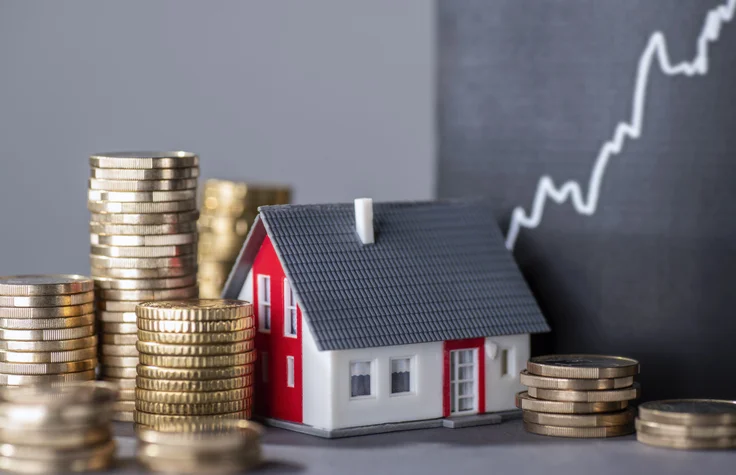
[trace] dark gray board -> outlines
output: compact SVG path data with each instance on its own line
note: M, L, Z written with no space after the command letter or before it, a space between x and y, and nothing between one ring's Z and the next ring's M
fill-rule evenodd
M513 252L554 331L543 341L536 341L535 352L589 352L628 355L641 360L643 399L691 396L736 398L736 218L736 21L724 24L716 41L709 44L707 74L690 77L665 75L655 60L648 76L640 138L626 141L620 154L612 155L602 180L597 208L592 216L578 213L568 200L560 205L548 199L539 227L521 230ZM584 198L600 146L612 138L618 123L630 121L639 61L655 30L663 32L671 63L693 60L707 12L723 2L708 0L660 0L519 2L512 0L450 0L439 2L439 197L481 195L492 199L503 230L507 231L514 206L530 211L541 175L549 174L558 187L569 179L581 183Z

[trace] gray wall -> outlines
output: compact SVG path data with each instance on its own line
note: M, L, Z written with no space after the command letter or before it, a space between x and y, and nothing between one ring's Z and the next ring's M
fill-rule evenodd
M0 2L0 274L43 272L88 272L88 216L86 205L87 156L92 152L127 149L185 149L201 153L203 176L292 183L298 202L345 201L362 195L382 199L427 199L434 191L434 58L434 6L428 0L374 0L367 2L336 0L284 1L4 1Z

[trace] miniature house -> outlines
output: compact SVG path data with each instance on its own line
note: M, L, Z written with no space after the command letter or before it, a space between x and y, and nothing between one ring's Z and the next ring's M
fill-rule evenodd
M264 206L254 224L224 291L224 297L253 301L257 324L256 347L260 356L255 372L255 414L275 425L327 437L440 425L443 419L515 409L514 394L522 389L517 376L530 355L529 334L550 331L497 226L490 207L478 201L383 203L374 205L368 198L349 204Z

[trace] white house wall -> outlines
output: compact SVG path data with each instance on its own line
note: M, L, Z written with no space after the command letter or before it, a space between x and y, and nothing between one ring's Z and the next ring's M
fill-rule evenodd
M248 273L244 284L239 294L238 299L253 303L253 291L252 270L248 272Z
M331 377L333 369L333 352L320 352L317 348L315 341L309 327L303 319L301 326L302 335L303 387L303 423L317 428L329 430L333 427L334 402L334 383Z
M519 373L525 366L530 356L530 339L528 334L492 337L486 339L484 351L485 355L485 391L486 397L485 406L486 412L494 412L515 409L515 394L526 389L519 383ZM502 353L504 349L508 351L507 368L506 375L502 375Z

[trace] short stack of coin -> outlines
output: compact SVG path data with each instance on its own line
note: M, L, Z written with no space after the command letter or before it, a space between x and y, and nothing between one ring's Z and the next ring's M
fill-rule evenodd
M75 275L23 275L19 276L0 277L0 386L13 386L33 384L53 384L94 379L97 362L97 341L94 324L94 285L91 278Z
M524 427L529 432L542 435L565 437L592 438L620 436L633 433L635 411L627 404L640 396L640 387L633 379L639 371L639 362L630 358L596 355L549 355L533 358L528 361L526 370L521 372L520 379L522 384L528 386L528 391L517 394L516 405L523 410Z
M113 463L115 452L115 443L112 437L112 406L117 397L116 388L108 383L90 381L82 383L70 383L58 386L8 387L0 389L0 471L24 473L66 473L104 470Z
M249 420L220 420L218 425L201 431L188 429L198 429L194 427L185 427L185 430L174 432L164 432L141 426L135 426L139 444L137 456L139 462L149 470L161 472L189 474L218 474L241 473L258 465L261 461L260 427Z
M678 449L736 449L736 401L703 399L682 399L647 402L639 406L639 416L636 420L637 439L641 442L653 446Z
M94 155L90 157L91 175L89 182L88 207L91 212L91 266L97 292L101 371L103 379L118 383L121 390L115 418L122 421L132 421L134 408L135 368L138 363L135 306L143 301L197 297L197 209L196 200L199 157L188 152L124 152Z
M257 214L258 206L289 203L291 193L289 187L274 185L260 185L222 180L211 179L206 181L203 187L201 213L199 220L199 274L200 296L204 298L219 298L226 280L232 268L247 234Z
M250 417L253 397L254 331L254 321L251 303L237 300L199 300L146 302L137 307L139 364L137 370L135 397L135 423L162 431L179 430L183 427L206 425L219 419L241 419Z

